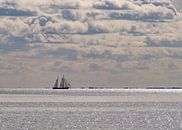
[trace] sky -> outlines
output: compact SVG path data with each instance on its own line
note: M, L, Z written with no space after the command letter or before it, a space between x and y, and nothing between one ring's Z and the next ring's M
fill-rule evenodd
M182 16L182 0L89 0L26 0L0 0L0 88L7 88L17 87L28 88L51 88L53 85L57 76L61 76L64 74L67 79L72 85L72 87L86 87L93 86L116 87L122 88L123 87L170 86L181 86L182 82Z

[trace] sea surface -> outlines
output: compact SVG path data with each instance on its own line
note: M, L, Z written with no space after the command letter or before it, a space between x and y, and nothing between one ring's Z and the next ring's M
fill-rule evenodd
M40 89L0 89L0 130L182 130L182 90L174 89L166 89L162 90L158 89L102 89L78 89L62 90Z

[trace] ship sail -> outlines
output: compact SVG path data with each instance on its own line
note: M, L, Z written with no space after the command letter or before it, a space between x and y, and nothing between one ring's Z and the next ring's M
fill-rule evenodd
M55 83L53 89L69 89L71 86L69 82L65 79L64 74L61 80L60 85L59 87L59 81L57 76L57 78Z
M54 83L54 88L58 88L59 81L57 77L55 84Z
M66 89L71 87L71 86L68 81L64 78L64 74L63 76L60 84L60 88L64 88L62 89L66 88Z

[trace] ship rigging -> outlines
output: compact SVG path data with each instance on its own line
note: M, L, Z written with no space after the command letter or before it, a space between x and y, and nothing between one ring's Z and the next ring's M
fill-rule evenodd
M67 89L71 88L71 86L69 82L65 79L64 74L63 77L61 79L60 86L59 84L59 80L58 76L57 78L54 85L53 89Z

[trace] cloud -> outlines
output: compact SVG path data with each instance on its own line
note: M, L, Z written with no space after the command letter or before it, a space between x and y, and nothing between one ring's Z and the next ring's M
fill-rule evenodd
M0 6L0 16L33 16L37 15L36 11L20 6L19 6L17 2L13 1L0 1L1 5Z
M8 9L0 8L0 16L34 16L37 14L34 12L21 10L13 9Z
M181 9L182 5L182 1L180 0L171 0L171 2L175 5L176 9L180 12L182 11L182 7Z
M151 21L162 21L166 19L173 19L175 15L174 14L172 11L167 9L168 8L158 7L151 7L154 5L144 5L140 8L143 10L136 10L132 12L133 11L128 11L127 13L119 12L114 12L110 14L110 17L113 19L119 19L134 20Z
M147 46L152 47L182 47L182 40L171 40L163 39L159 41L158 41L154 39L153 40L149 37L147 37L145 41L145 44L146 42Z
M93 63L92 62L89 66L89 69L92 71L100 71L102 68L100 65Z
M125 0L121 1L117 0L101 0L103 1L98 1L93 4L93 7L97 9L112 10L128 10L133 8L134 6L135 5L131 2Z

